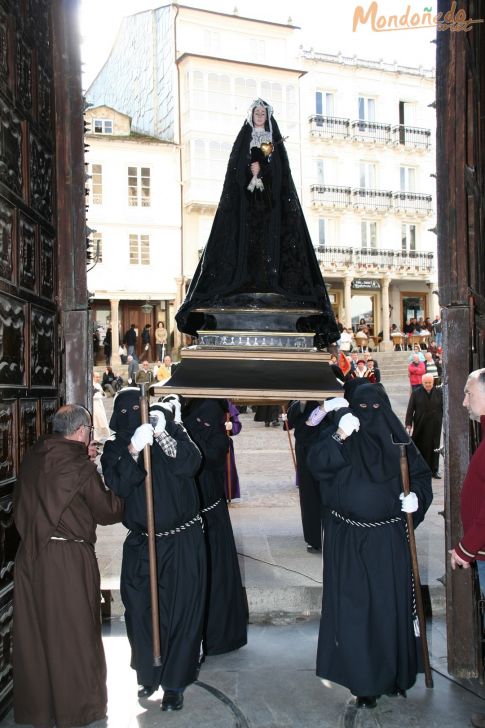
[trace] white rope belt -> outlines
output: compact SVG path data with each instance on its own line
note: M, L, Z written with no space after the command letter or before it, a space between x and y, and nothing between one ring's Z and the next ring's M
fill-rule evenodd
M203 529L203 522L199 513L194 518L181 525L167 531L153 534L158 538L165 537L183 532L195 524L199 522ZM148 536L148 532L141 532L141 535Z
M344 516L333 510L330 512L333 516L343 521L349 525L360 527L368 528L372 528L391 524L396 523L402 523L403 519L399 517L395 517L384 521L374 522L362 522L353 520Z
M82 543L86 541L83 539L68 539L63 537L51 536L50 539L51 540L66 541Z
M207 512L215 508L218 504L222 502L222 498L219 498L218 500L209 506L205 508L201 509L201 511L199 512L203 513Z

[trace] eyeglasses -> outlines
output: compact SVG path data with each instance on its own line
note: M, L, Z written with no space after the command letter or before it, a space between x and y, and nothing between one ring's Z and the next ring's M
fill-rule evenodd
M82 425L82 427L89 430L90 434L90 439L92 439L94 431L94 427L92 426Z

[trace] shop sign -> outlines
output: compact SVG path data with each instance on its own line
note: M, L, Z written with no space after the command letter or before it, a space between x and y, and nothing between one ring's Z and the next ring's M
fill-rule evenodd
M379 280L375 279L362 279L358 278L353 280L351 284L351 288L355 290L381 290L381 284Z

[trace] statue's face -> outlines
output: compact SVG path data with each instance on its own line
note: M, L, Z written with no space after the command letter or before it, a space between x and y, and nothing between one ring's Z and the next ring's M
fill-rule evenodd
M260 128L264 127L266 120L267 116L266 109L262 106L256 106L253 112L253 123L255 127Z

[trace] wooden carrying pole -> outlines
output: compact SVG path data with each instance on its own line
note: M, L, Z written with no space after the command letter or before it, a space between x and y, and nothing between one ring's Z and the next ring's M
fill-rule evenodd
M291 437L290 430L287 419L285 419L284 423L284 427L286 430L288 437L289 444L293 462L293 464L296 472L297 468L296 459L292 441ZM283 414L286 414L286 409L284 404L281 404L281 410Z
M427 639L426 632L426 626L421 589L421 584L420 580L413 520L413 513L407 513L408 538L412 564L418 621L422 647L425 678L425 683L427 688L433 688L433 680L431 672ZM409 470L405 443L394 443L399 446L400 454L400 467L404 497L410 493L409 474Z
M229 440L229 445L226 456L226 463L227 485L227 499L229 503L231 503L232 497L232 492L231 469L231 447L230 449L231 434L229 430L226 430L226 433ZM226 422L229 422L231 417L229 412L226 412Z
M151 460L151 447L147 444L144 448L144 466L147 474L145 480L145 485L147 516L148 550L149 560L150 588L152 625L152 634L153 666L157 667L161 665L160 631L159 622L158 588L157 567L155 540L154 511ZM149 404L148 399L149 383L140 383L140 402L141 418L142 424L149 423Z

